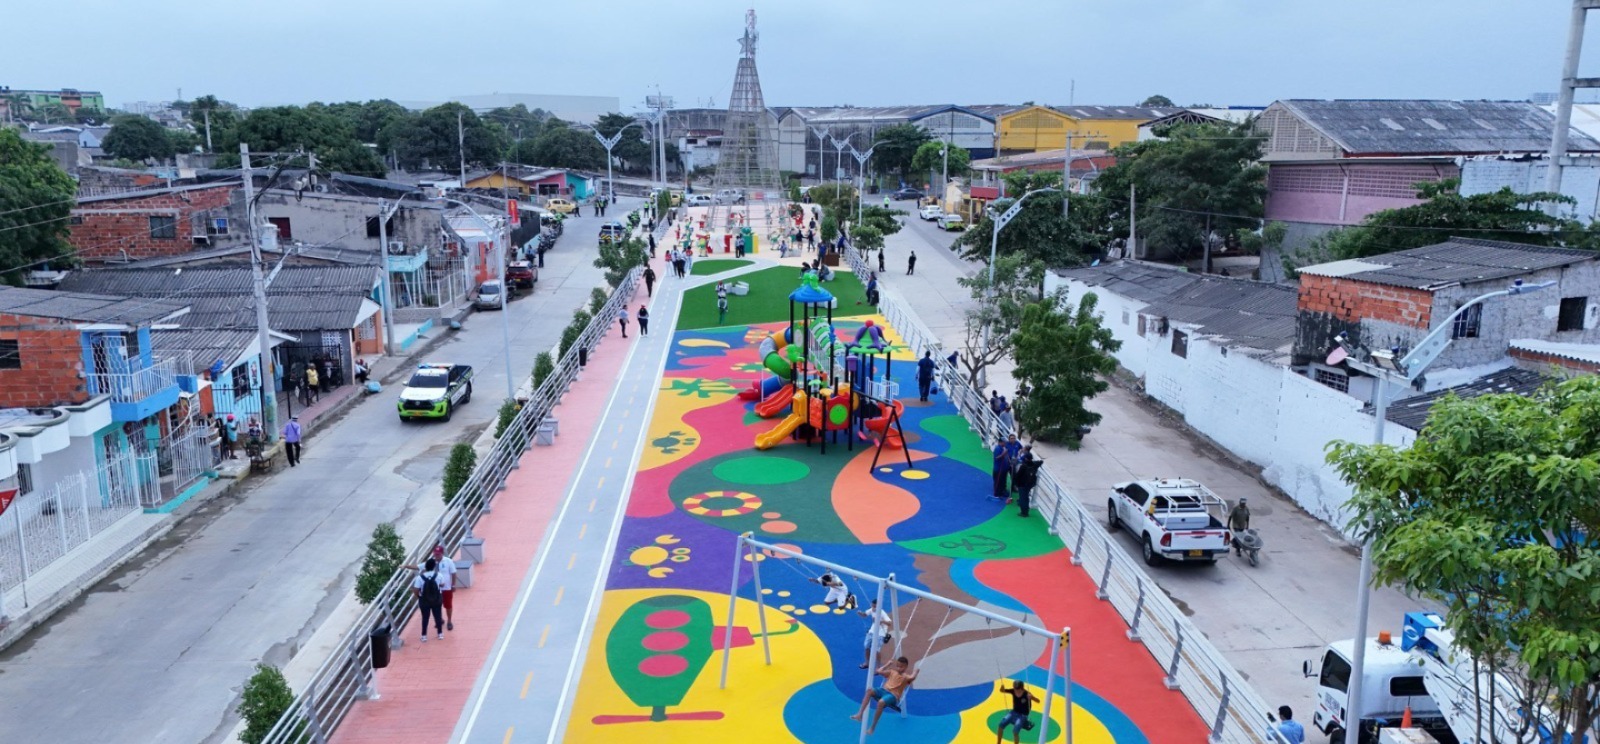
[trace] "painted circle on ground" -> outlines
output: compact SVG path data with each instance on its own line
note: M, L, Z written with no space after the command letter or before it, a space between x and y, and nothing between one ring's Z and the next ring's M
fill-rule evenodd
M780 610L787 613L791 613L795 610L795 606L792 604L784 604L779 606Z
M901 472L900 476L905 479L912 480L923 480L929 478L930 474L924 470L916 470L908 469Z
M774 456L747 456L727 460L716 465L713 469L713 474L724 481L745 485L769 485L793 482L805 478L810 472L810 467L804 463L786 457Z
M764 512L761 516L765 519L779 519L782 515L778 512Z
M686 612L678 610L657 610L646 616L645 623L648 627L656 629L672 629L687 625L691 620L690 615Z
M731 491L708 491L687 497L682 504L685 511L698 516L724 517L749 515L760 509L762 503L760 498L750 493Z
M1027 720L1030 725L1021 738L1025 740L1039 741L1039 727L1043 721L1040 710L1031 711ZM1001 721L1005 719L1010 711L998 711L990 715L986 721L988 727L991 732L998 732L998 727ZM1061 725L1053 719L1049 727L1047 736L1041 739L1046 742L1053 742L1060 738L1062 732Z
M692 348L699 347L724 348L731 348L729 344L725 342L712 339L694 338L686 338L679 341L679 345Z
M799 616L803 616L807 614L807 610L803 609L795 609L792 614Z
M765 532L776 534L786 534L794 532L798 527L794 522L781 521L769 521L762 524L761 529Z
M688 644L688 638L684 633L676 631L658 631L646 635L641 641L641 645L646 649L653 652L669 652L679 650Z
M893 468L889 467L880 467L878 470L883 473L888 473L893 472Z
M791 596L791 592L788 590L781 590L777 593L779 597L787 597Z
M764 588L760 591L764 595L769 595L773 593L773 590L769 588Z
M689 662L682 656L674 654L660 654L647 657L639 662L638 667L639 671L648 676L662 678L675 676L687 670Z
M824 604L816 604L809 607L809 611L814 614L825 614L831 611L831 607Z

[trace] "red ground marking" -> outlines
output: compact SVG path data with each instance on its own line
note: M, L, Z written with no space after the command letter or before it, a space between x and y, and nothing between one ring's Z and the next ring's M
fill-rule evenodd
M679 650L688 644L688 638L684 633L673 631L659 631L646 635L640 643L646 649L653 652L667 652Z
M684 657L674 654L662 654L648 657L641 661L638 666L640 672L650 676L663 678L679 675L688 669L688 662Z
M670 629L680 627L689 623L691 619L688 613L677 610L658 610L650 614L645 618L645 622L649 627L657 629Z

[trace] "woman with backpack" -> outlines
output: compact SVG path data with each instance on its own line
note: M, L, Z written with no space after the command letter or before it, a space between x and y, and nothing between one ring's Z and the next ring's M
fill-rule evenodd
M443 593L449 583L449 577L439 572L437 562L430 557L423 565L423 569L414 580L413 587L422 619L421 632L421 640L424 644L428 636L428 622L430 615L433 619L438 639L444 640Z

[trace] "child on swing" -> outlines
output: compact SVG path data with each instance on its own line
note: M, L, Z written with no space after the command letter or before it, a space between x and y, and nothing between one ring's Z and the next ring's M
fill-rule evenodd
M996 744L1002 744L1004 732L1008 725L1012 727L1014 744L1019 744L1021 731L1033 729L1034 725L1029 719L1032 703L1040 701L1025 686L1022 681L1015 681L1009 689L1002 684L999 688L1000 693L1010 693L1012 697L1012 709L998 726Z
M885 678L882 685L869 689L864 696L856 714L849 718L854 721L860 721L873 700L877 701L876 710L866 734L872 735L886 707L892 707L897 709L904 697L905 692L917 678L919 672L911 667L909 660L902 656L876 669L876 674Z
M844 582L840 578L829 572L825 572L819 577L808 580L822 586L828 590L823 603L831 608L842 609L853 609L856 605L853 594L849 593Z

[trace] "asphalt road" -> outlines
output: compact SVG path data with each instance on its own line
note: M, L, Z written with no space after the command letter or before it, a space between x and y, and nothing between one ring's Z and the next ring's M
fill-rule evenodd
M336 420L310 433L301 467L285 469L205 505L163 538L0 656L0 742L223 742L236 722L237 694L258 660L282 666L352 589L362 552L375 524L402 520L426 500L439 498L438 481L451 444L472 440L493 419L506 387L499 313L470 315L463 331L447 335L423 357L474 365L474 399L448 422L400 423L393 408L399 380L387 381L384 394L360 402ZM576 306L585 305L602 272L592 266L598 225L640 202L626 198L604 218L585 216L569 221L532 294L510 304L510 353L515 376L527 376L536 353L552 347Z

